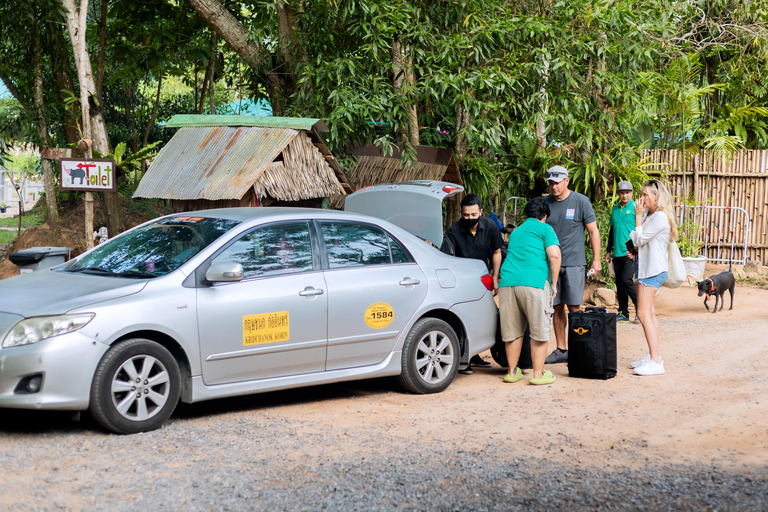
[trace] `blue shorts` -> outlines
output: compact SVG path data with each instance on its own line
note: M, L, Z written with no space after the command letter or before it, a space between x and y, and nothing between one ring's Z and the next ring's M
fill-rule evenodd
M666 280L668 272L664 271L664 272L657 274L657 275L639 279L638 282L646 286L650 286L656 289L658 289L663 285Z

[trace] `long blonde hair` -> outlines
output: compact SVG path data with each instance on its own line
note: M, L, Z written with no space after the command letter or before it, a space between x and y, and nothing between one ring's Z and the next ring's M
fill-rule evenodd
M642 186L647 188L650 195L655 196L657 201L657 210L661 211L667 216L670 226L670 239L678 241L678 229L674 214L674 205L671 194L667 186L661 181L656 179L652 179L645 182Z

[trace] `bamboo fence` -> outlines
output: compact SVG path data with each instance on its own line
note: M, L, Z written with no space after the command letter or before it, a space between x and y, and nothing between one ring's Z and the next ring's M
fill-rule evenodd
M684 160L679 150L644 150L641 155L652 165L649 174L663 178L669 185L677 204L688 204L686 211L691 212L691 220L701 227L702 240L707 242L706 258L714 259L731 258L735 260L744 259L744 241L746 236L746 260L768 265L768 150L758 150L742 151L732 158L718 158L711 152L703 151ZM695 207L714 206L725 208L708 209L709 215L703 214L706 209ZM735 207L747 211L745 215ZM750 223L747 229L747 215Z

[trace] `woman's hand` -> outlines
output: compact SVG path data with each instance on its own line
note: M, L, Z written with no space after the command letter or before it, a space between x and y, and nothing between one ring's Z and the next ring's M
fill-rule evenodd
M636 216L637 215L642 215L646 208L642 197L636 200L634 206Z

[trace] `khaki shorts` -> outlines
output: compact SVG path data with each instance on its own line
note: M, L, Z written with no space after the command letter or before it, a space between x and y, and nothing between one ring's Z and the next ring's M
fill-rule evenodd
M502 341L510 342L524 335L525 327L529 326L532 339L538 341L549 341L552 328L552 319L554 310L552 292L548 281L543 289L524 286L504 287L499 288L499 300Z

